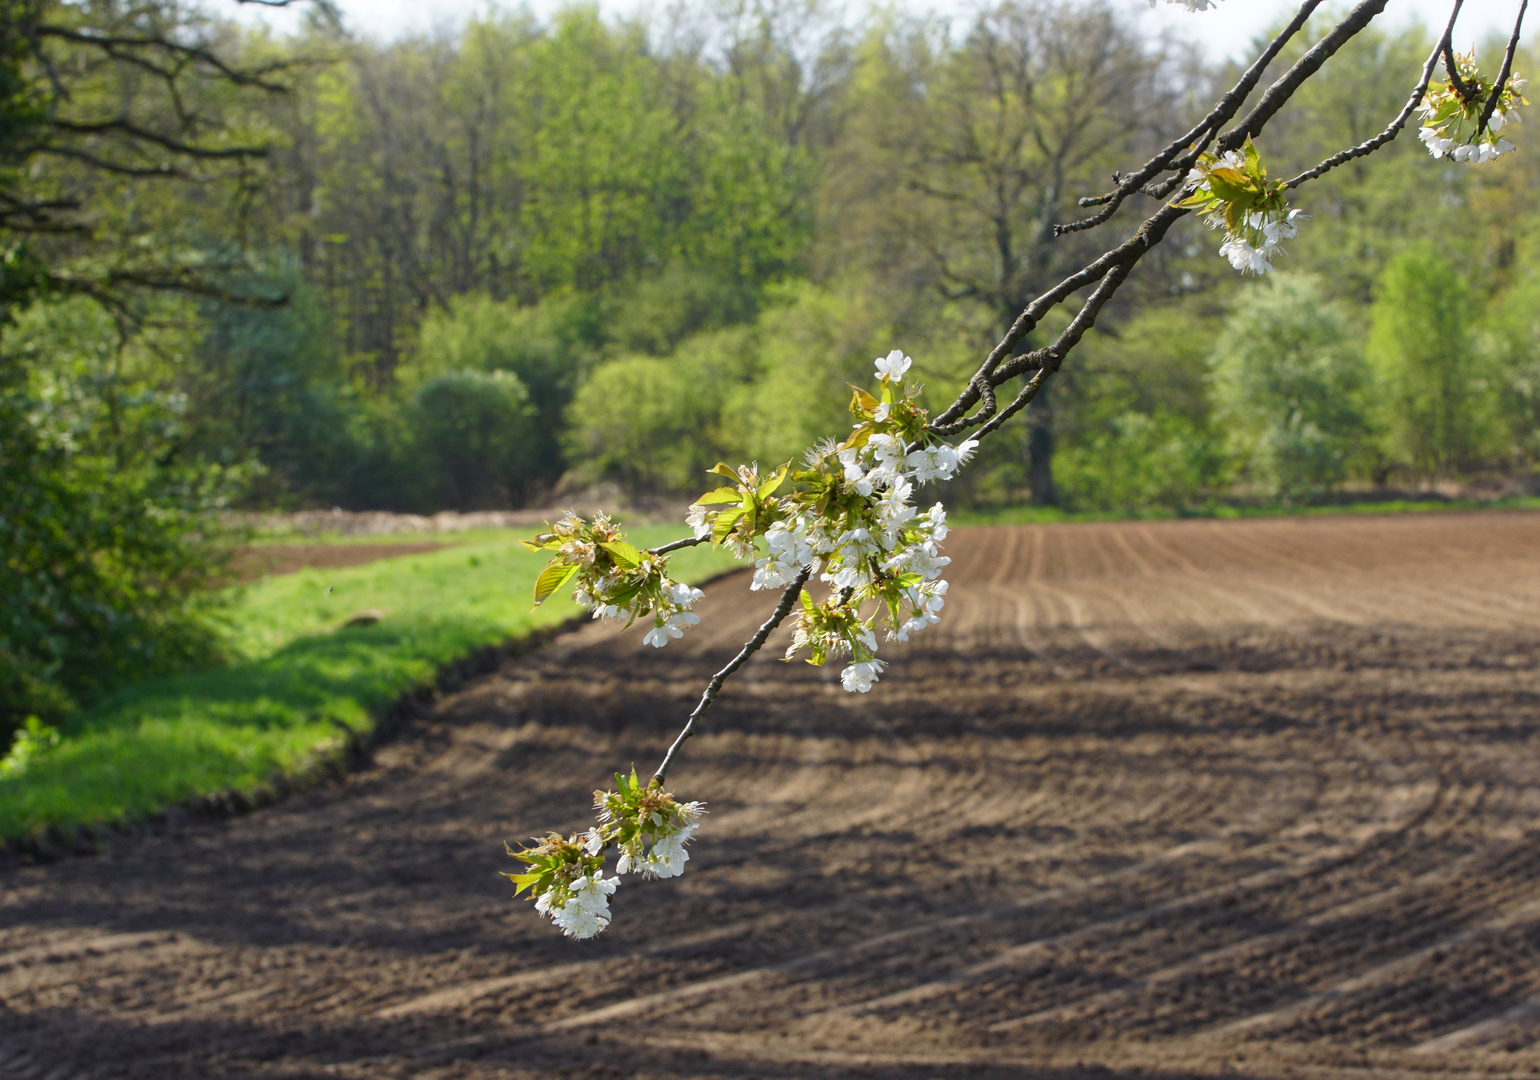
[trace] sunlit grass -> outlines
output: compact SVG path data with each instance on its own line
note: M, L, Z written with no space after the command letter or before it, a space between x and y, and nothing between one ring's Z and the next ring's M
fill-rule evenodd
M234 592L222 615L231 662L213 670L147 681L122 692L66 727L61 743L0 782L0 838L24 837L49 829L131 820L198 796L224 791L248 792L280 773L291 772L344 745L350 733L363 736L399 695L431 682L439 668L481 649L560 623L580 611L562 595L531 611L533 582L547 559L518 546L519 533L503 532L431 553L404 556L344 569L308 570L264 580ZM731 565L722 553L696 547L674 555L675 574L696 582ZM642 547L678 537L678 526L637 528L631 536ZM340 629L345 620L367 610L382 615L374 625Z

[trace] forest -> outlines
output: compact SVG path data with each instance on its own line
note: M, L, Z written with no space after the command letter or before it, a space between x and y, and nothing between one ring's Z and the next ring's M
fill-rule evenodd
M849 385L893 347L912 355L929 402L947 402L1026 301L1098 249L1099 238L1053 232L1113 175L1171 140L1235 73L1178 36L1150 36L1124 10L1088 0L1009 0L963 20L892 9L844 19L807 5L701 4L645 21L571 5L547 19L496 7L450 31L386 41L350 35L321 9L293 36L168 3L8 1L0 70L0 587L10 599L0 627L0 722L61 714L126 677L199 662L210 645L189 611L218 571L204 547L221 529L212 510L332 507L418 512L552 506L594 491L613 501L695 496L717 460L779 463L848 426ZM979 511L1028 503L1079 511L1200 513L1219 505L1313 503L1351 492L1526 481L1540 456L1540 293L1535 154L1524 150L1478 166L1437 160L1412 135L1330 174L1300 197L1305 223L1266 276L1239 275L1217 252L1219 237L1192 217L1140 269L1014 435L989 442L948 502ZM1377 132L1403 103L1435 35L1416 27L1360 33L1266 131L1267 163L1284 175ZM1322 16L1274 62L1285 67L1331 24ZM1490 71L1505 42L1477 48Z

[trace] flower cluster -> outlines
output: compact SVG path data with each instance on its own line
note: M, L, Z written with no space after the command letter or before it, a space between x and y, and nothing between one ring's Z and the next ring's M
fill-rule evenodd
M920 387L903 383L913 360L897 350L875 361L878 395L855 388L849 408L858 422L843 444L827 439L811 449L795 472L786 464L762 480L757 465L713 470L737 483L706 494L692 507L690 521L698 537L708 536L756 565L751 590L782 588L796 580L804 567L812 567L833 592L827 601L816 604L804 590L788 660L805 648L816 665L833 657L850 656L841 684L852 692L868 692L886 666L877 657L876 622L886 616L888 638L902 641L938 620L947 585L937 578L950 560L938 553L947 531L945 512L939 502L923 513L911 502L917 484L951 478L974 454L976 439L954 446L938 442L926 428L927 413L918 403ZM789 476L794 490L775 494Z
M647 616L653 623L643 641L658 648L682 636L685 628L700 621L690 609L704 594L699 590L667 578L667 557L635 549L607 516L599 512L590 523L569 510L549 531L523 542L528 549L556 553L536 581L535 600L537 606L575 577L574 601L591 610L595 618L623 620L628 624Z
M703 813L703 803L679 803L654 780L643 788L634 769L629 776L616 774L616 791L595 791L595 808L598 812L599 827L590 832L590 848L596 853L613 843L619 850L617 873L640 873L645 878L668 878L682 874L689 857L684 845L693 837Z
M515 897L529 888L537 912L550 918L566 935L580 939L593 938L610 923L609 898L618 887L619 877L603 878L603 857L590 850L589 837L579 834L564 838L554 833L537 841L535 846L517 851L507 848L509 854L531 867L527 873L504 873L516 886Z
M1304 216L1300 210L1288 208L1282 181L1269 181L1254 144L1248 139L1241 150L1218 155L1201 154L1196 166L1201 179L1191 194L1176 205L1200 210L1211 227L1225 229L1226 239L1218 251L1238 270L1260 275L1271 269L1273 255L1282 253L1281 241L1295 237Z
M503 873L517 885L515 897L528 889L537 912L550 918L566 935L583 940L597 936L612 920L609 905L624 873L639 873L648 878L674 877L682 873L689 856L684 847L698 827L704 804L676 802L655 780L643 787L634 769L629 776L616 774L617 790L594 792L599 824L584 834L537 838L535 846L507 853L528 865L528 873ZM604 852L613 845L618 851L617 876L604 878Z
M1452 83L1430 83L1420 108L1424 123L1418 134L1434 158L1449 157L1457 161L1480 164L1514 150L1514 145L1499 135L1507 126L1520 120L1518 107L1528 103L1521 93L1527 81L1514 71L1506 81L1484 131L1477 128L1494 88L1483 81L1475 62L1473 51L1456 58L1456 69L1467 91L1464 97Z

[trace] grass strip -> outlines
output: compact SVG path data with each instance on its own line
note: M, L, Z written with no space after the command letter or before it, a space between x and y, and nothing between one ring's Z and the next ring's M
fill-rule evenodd
M124 690L70 723L61 742L0 781L0 839L14 840L139 819L165 808L218 792L248 793L278 774L290 774L372 732L376 720L403 694L431 683L439 669L476 652L558 624L579 612L564 594L531 611L533 584L547 557L526 551L507 533L436 552L398 557L341 570L307 569L233 590L221 615L231 660L216 669L145 681ZM707 547L676 552L671 565L676 576L696 582L733 565L726 554ZM678 538L680 527L651 526L630 533L639 547ZM340 629L345 620L365 611L381 615L372 625Z

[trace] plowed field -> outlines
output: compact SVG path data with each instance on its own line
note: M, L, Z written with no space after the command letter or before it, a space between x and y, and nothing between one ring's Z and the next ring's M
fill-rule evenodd
M836 672L760 656L725 693L670 785L711 808L684 878L622 887L611 931L589 944L564 941L499 879L502 840L585 825L590 792L617 766L651 767L697 690L774 603L735 576L711 588L698 630L660 653L597 626L578 631L447 698L345 782L242 818L119 843L105 854L0 875L0 1075L8 1078L443 1077L1054 1077L1540 1075L1540 515L1492 514L969 529L952 536L948 618L906 651L870 696L843 694Z

